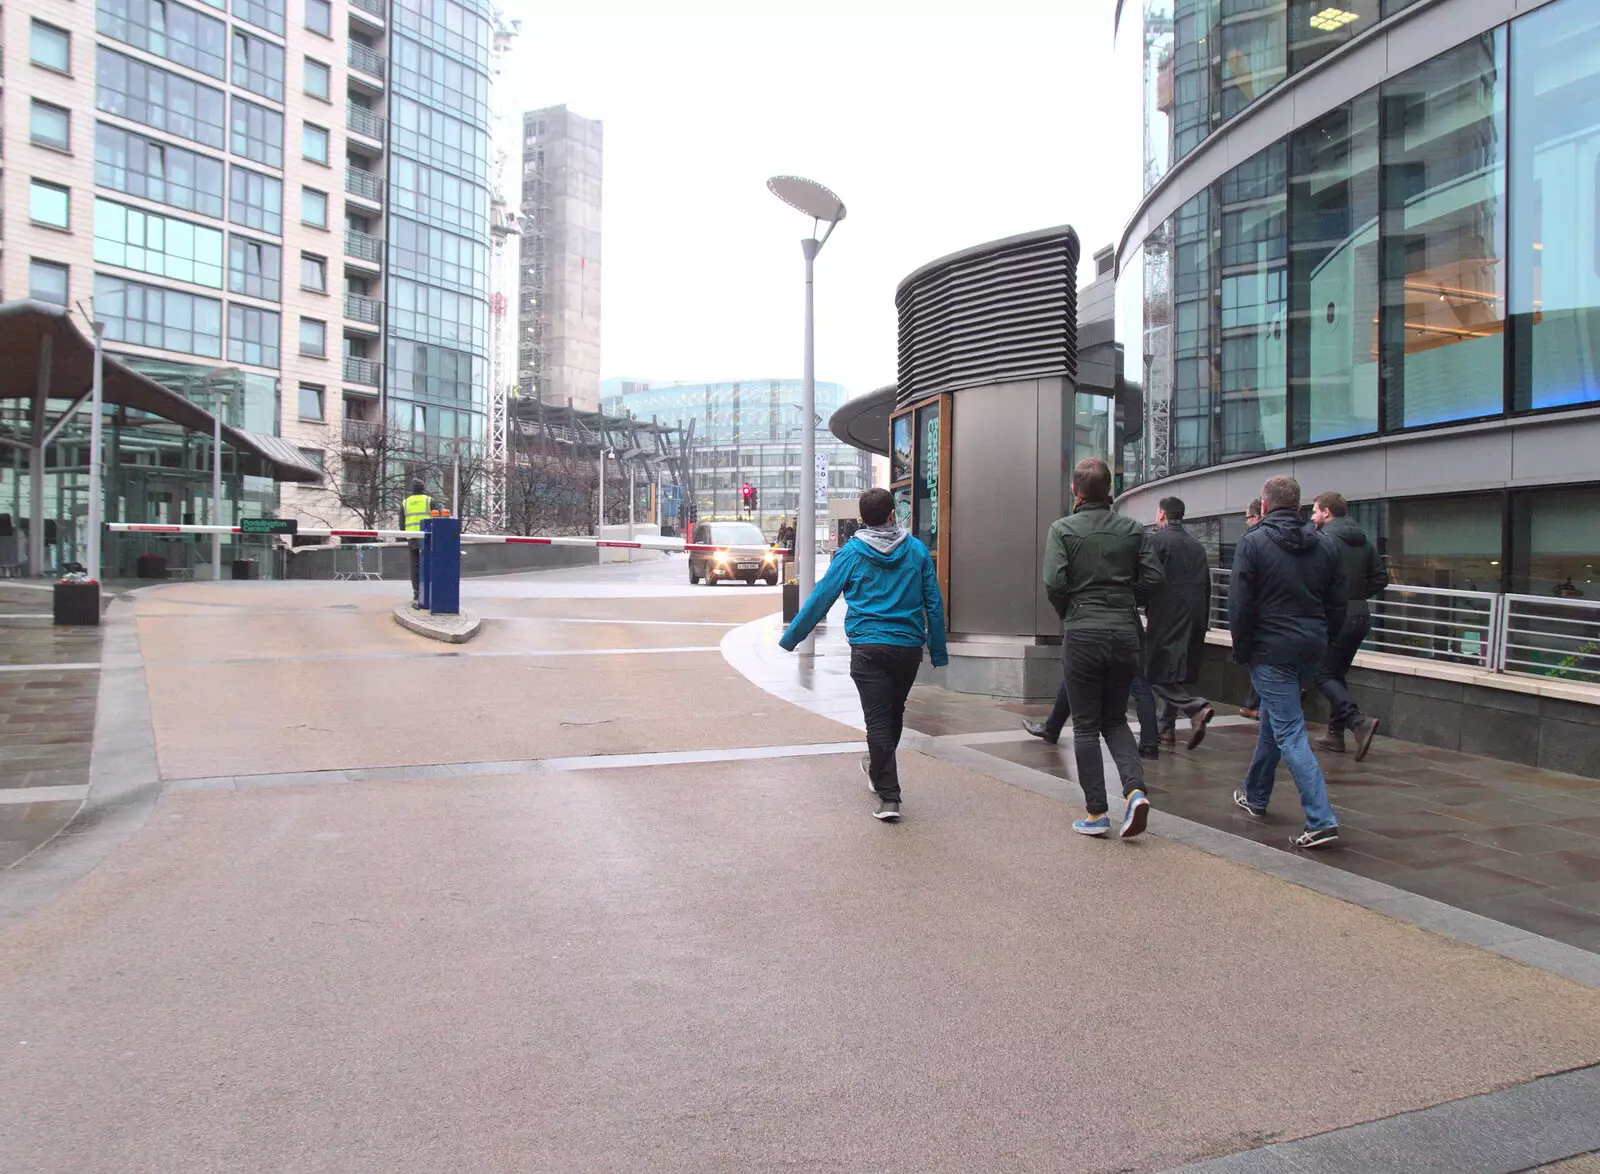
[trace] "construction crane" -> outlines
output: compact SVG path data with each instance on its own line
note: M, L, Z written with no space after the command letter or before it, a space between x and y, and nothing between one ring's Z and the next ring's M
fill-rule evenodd
M510 400L514 394L511 373L514 369L515 356L508 326L511 315L511 295L516 290L515 253L507 243L521 232L520 216L506 196L507 149L507 112L513 99L504 70L513 40L520 32L520 20L507 20L502 12L495 10L491 74L491 108L494 126L490 232L491 345L490 384L488 391L488 442L485 513L491 529L503 529L507 521L507 488L511 449Z

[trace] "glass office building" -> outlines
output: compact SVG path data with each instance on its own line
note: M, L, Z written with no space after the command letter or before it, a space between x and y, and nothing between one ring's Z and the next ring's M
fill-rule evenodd
M1128 377L1142 386L1143 418L1119 447L1127 509L1152 517L1159 496L1180 495L1225 559L1246 504L1269 474L1293 473L1307 494L1340 490L1379 539L1399 582L1532 593L1575 589L1600 598L1600 462L1600 206L1600 6L1585 0L1494 6L1457 1L1341 0L1126 0L1118 7L1116 51L1125 101L1137 94L1144 121L1135 211L1117 251L1116 319Z
M695 506L700 520L728 520L753 517L774 533L782 519L796 519L802 478L801 451L804 423L801 380L790 379L681 384L652 384L612 379L602 383L603 411L687 429L693 422L692 479ZM828 500L854 500L871 485L870 456L837 440L827 429L827 421L850 395L840 384L818 381L815 385L815 442L819 468L825 462ZM742 508L742 487L747 484L757 491L757 507L753 515ZM818 507L819 533L826 524L827 510Z

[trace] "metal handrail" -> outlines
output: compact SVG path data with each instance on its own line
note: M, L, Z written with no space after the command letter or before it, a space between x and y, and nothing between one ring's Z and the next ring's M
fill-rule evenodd
M381 0L351 0L351 4L357 8L381 19L385 18L384 6Z
M351 105L347 109L347 129L379 141L384 140L385 121L382 117L363 107Z
M384 79L386 62L382 55L370 48L356 41L350 41L348 45L348 63L351 67L376 78Z
M346 356L343 360L343 378L345 382L359 385L377 387L381 381L381 364L375 361L361 358Z
M383 182L381 177L370 172L347 165L345 175L346 192L375 202L382 202Z
M347 256L360 260L381 264L382 250L381 238L354 229L347 229L345 235L345 251Z
M344 298L344 316L351 320L374 325L381 325L381 302L377 299L346 291Z
M1503 672L1600 684L1600 603L1583 599L1508 594L1504 604L1498 667Z

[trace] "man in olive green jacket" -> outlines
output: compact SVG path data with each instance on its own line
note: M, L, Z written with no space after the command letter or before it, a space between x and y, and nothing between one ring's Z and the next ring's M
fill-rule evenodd
M1163 583L1160 560L1142 525L1111 510L1111 473L1104 459L1088 458L1078 463L1072 477L1075 511L1051 525L1044 552L1044 581L1049 598L1063 620L1063 671L1071 709L1078 780L1085 794L1087 818L1075 821L1073 829L1085 835L1108 836L1111 830L1100 744L1103 737L1118 769L1127 803L1119 832L1124 839L1143 832L1149 808L1137 746L1126 716L1131 684L1139 669L1140 629L1137 607Z

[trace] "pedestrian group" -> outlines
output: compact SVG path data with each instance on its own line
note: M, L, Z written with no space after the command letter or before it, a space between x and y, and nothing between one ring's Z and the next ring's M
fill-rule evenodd
M1044 586L1062 622L1063 680L1048 719L1023 723L1027 732L1055 745L1070 717L1077 773L1086 808L1073 830L1101 838L1113 832L1101 748L1103 742L1117 770L1125 805L1115 828L1122 839L1143 833L1150 815L1142 764L1177 746L1177 716L1188 718L1187 750L1199 747L1216 710L1190 690L1199 678L1211 608L1211 573L1204 546L1184 528L1185 502L1173 496L1161 499L1153 532L1113 510L1111 470L1103 459L1080 460L1072 476L1073 511L1052 524L1044 545ZM1306 825L1291 843L1306 850L1332 847L1338 840L1337 821L1304 719L1302 682L1313 681L1332 707L1328 728L1314 746L1341 754L1350 736L1357 762L1368 754L1379 724L1352 699L1345 678L1370 626L1368 602L1387 586L1387 571L1341 495L1330 491L1315 498L1308 523L1301 515L1301 488L1292 477L1272 477L1246 511L1246 531L1234 550L1227 605L1233 659L1248 667L1252 691L1240 713L1260 723L1255 753L1233 802L1254 819L1266 816L1280 760L1287 764L1299 794ZM948 663L943 604L927 547L893 522L894 499L886 489L872 489L858 501L862 528L843 546L778 643L791 652L844 594L852 676L861 698L869 748L861 766L878 800L875 817L891 822L900 816L901 793L895 754L924 645L935 667ZM1126 715L1131 696L1141 729L1136 741Z

